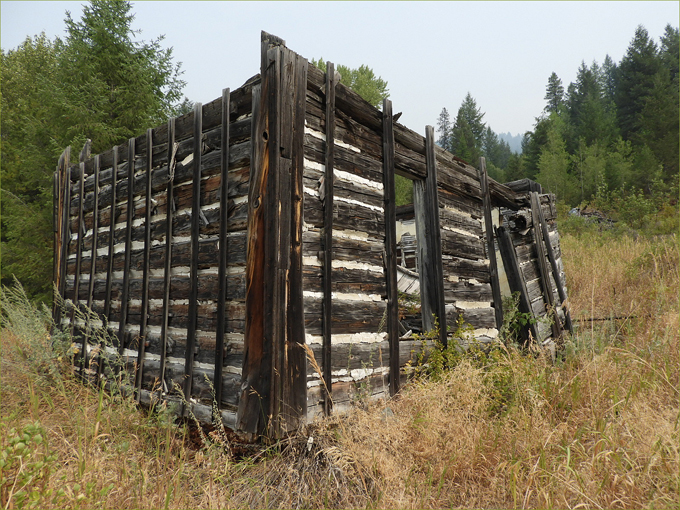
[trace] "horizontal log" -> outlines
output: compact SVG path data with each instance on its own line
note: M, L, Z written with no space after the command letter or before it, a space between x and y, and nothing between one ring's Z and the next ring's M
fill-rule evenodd
M354 301L333 299L332 330L333 334L342 334L368 332L377 333L383 317L386 305L385 301ZM322 302L320 298L304 297L305 329L307 334L321 335L322 307Z
M255 76L242 86L230 92L230 123L236 123L240 117L250 114L252 106L252 90L259 82L259 76ZM221 121L222 98L220 97L204 105L202 109L203 125L203 130L208 131L220 125ZM175 140L179 142L187 138L193 137L194 115L194 110L177 118L175 122ZM122 161L127 159L127 144L124 143L100 154L100 162L101 168L108 168L112 165L114 149L118 151L118 160ZM146 153L146 133L140 135L135 139L136 155L142 155ZM153 129L153 140L167 140L167 122ZM78 165L72 165L71 181L79 180ZM89 175L93 170L93 159L88 159L85 165L85 172ZM167 152L167 145L160 144L158 152Z

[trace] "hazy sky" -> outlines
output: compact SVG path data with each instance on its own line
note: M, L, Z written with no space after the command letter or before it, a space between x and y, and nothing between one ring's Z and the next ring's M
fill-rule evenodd
M259 71L259 46L261 29L285 39L288 47L308 59L319 57L355 68L364 63L387 81L395 112L403 112L400 122L422 134L426 124L434 125L443 106L454 116L468 90L486 115L484 119L494 131L520 134L531 129L544 106L545 85L554 70L566 86L574 80L581 61L601 63L607 53L618 63L623 57L638 24L644 25L657 43L666 24L679 25L679 1L535 2L231 2L133 1L134 28L142 31L140 38L147 41L165 33L165 44L174 48L175 61L181 61L187 85L184 92L191 100L206 103L220 96L223 87L236 88ZM64 35L66 9L79 19L83 2L1 1L1 49L13 49L27 37L45 31L50 38Z

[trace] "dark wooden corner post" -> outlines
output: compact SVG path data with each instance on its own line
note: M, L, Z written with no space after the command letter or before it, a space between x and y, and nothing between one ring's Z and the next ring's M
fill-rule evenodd
M383 120L383 174L384 196L385 244L385 258L387 298L387 327L389 350L389 385L390 395L396 394L399 390L400 377L399 350L398 297L397 286L396 225L395 180L394 174L395 162L395 152L392 107L391 100L384 99L382 116Z
M62 307L60 301L64 298L66 282L68 247L70 237L68 231L70 211L70 146L64 150L59 160L57 172L57 179L58 183L55 225L56 232L54 238L55 245L54 250L54 254L56 258L54 265L55 271L55 277L54 282L57 294L61 297L55 297L54 304L54 321L56 326L60 328L61 326Z
M481 157L478 171L480 183L483 205L486 236L486 246L489 259L489 264L493 301L493 307L495 311L496 327L500 332L503 321L502 301L495 248L493 223L491 209L491 202L486 167L485 158Z
M305 339L302 283L303 159L304 125L307 75L307 61L285 47L283 40L262 32L261 88L259 97L254 89L251 169L249 195L247 260L246 265L246 318L241 392L237 418L237 429L248 435L266 434L271 437L279 437L301 425L306 420L306 355L303 347Z
M415 214L418 256L418 271L420 276L421 306L424 330L429 331L435 329L435 319L438 323L440 335L439 339L443 346L447 346L447 327L443 279L443 268L441 252L441 238L437 184L437 172L434 148L434 130L432 126L426 126L426 156L427 176L425 181L414 181L414 210Z
M323 377L324 387L324 414L330 415L332 408L332 372L331 368L332 348L332 272L333 242L334 172L335 107L335 99L336 75L333 63L327 62L325 105L326 138L325 157L324 192L323 199L324 215L322 244L323 258L323 300L322 331L323 336L322 359L323 374L318 374Z

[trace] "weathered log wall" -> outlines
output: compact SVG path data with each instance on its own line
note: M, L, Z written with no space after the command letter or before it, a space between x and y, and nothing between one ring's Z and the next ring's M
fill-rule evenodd
M62 178L62 186L68 186L70 193L68 231L64 236L67 256L64 298L89 307L103 317L111 331L118 332L115 348L132 362L139 364L139 353L143 351L144 373L140 380L142 389L171 391L176 384L183 388L188 374L193 383L187 396L206 405L212 405L216 360L220 369L220 407L234 413L240 384L245 313L245 281L247 198L250 164L251 113L253 81L199 109L200 120L193 111L125 144L69 169L71 179ZM219 279L221 204L225 173L228 177L226 209L227 214L224 279ZM217 323L221 289L223 293L224 337L218 353ZM191 370L187 370L187 339L193 339ZM193 186L200 170L200 187ZM68 324L71 316L67 313L61 323ZM134 172L130 180L130 158ZM223 114L223 102L230 111ZM168 221L171 229L168 247Z

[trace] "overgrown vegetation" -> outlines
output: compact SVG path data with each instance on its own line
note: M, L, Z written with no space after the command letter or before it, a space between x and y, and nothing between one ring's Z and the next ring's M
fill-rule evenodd
M3 49L0 58L2 115L1 128L2 165L1 170L2 191L0 224L3 260L1 275L3 285L11 285L13 275L20 279L31 297L46 302L51 301L52 261L52 177L60 154L68 145L72 146L72 162L77 157L86 140L92 139L92 154L99 153L142 133L149 127L160 124L179 111L182 90L185 84L181 79L180 65L173 60L172 48L163 48L162 37L148 41L139 40L139 31L134 29L131 3L119 0L93 0L84 6L80 21L65 12L65 38L48 39L44 34L28 37L18 48Z
M587 232L561 237L573 319L578 329L554 364L537 352L528 356L510 343L488 351L453 352L433 377L416 378L393 400L358 406L350 413L314 423L286 441L253 450L244 457L229 440L214 433L201 438L185 425L174 422L169 413L140 411L130 399L85 386L69 372L70 338L50 335L49 311L34 306L18 289L2 290L2 393L0 427L0 503L3 508L227 508L257 507L504 508L675 508L679 505L678 398L679 377L678 248L676 236L654 239Z

